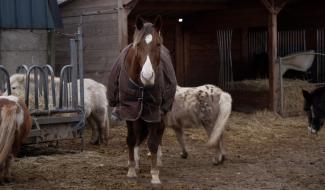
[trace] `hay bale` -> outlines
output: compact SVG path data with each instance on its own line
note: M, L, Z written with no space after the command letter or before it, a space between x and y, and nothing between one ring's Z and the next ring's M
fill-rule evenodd
M284 113L291 114L297 114L303 111L304 98L301 91L304 89L310 91L316 88L316 85L303 80L295 79L284 79L283 82L284 108ZM253 105L257 107L260 105L265 105L265 98L268 98L269 90L269 79L258 79L256 80L249 80L237 81L233 83L231 91L235 94L239 94L239 98L245 94L249 94L251 97L243 99L250 105ZM236 102L236 96L234 96L234 102ZM241 101L240 101L241 104L246 103ZM264 96L263 99L259 96ZM257 101L264 101L262 102L255 102ZM246 93L250 91L251 93ZM252 99L251 101L248 99Z

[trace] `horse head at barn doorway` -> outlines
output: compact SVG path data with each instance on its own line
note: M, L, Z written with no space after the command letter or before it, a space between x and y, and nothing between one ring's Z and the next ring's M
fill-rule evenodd
M109 77L108 90L110 106L115 107L113 114L126 121L128 130L127 141L129 152L128 171L127 176L131 178L137 177L137 170L139 170L139 145L148 137L147 145L151 153L151 166L152 184L160 184L159 173L159 166L161 163L161 150L160 146L165 126L163 122L166 113L171 110L176 90L176 78L169 51L162 43L163 41L160 33L162 25L162 20L159 15L153 24L145 21L141 18L137 16L135 28L133 43L127 46L121 53L113 66Z
M305 100L304 101L304 110L306 113L308 117L308 121L309 125L308 130L313 134L317 134L323 125L325 120L325 87L320 87L311 92L305 91L307 90L302 90L303 95Z
M136 21L136 25L134 35L133 48L130 49L126 58L125 66L128 74L133 81L144 86L154 85L156 73L158 69L160 62L160 47L162 44L162 38L160 32L162 24L161 17L157 17L155 23L153 24L146 22L141 18L137 17Z

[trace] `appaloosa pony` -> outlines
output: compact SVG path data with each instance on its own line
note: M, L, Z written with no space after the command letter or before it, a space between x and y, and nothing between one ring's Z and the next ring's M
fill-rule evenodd
M225 152L223 142L223 133L230 115L232 106L232 98L228 93L213 85L208 84L196 87L183 87L177 86L175 98L172 109L171 111L167 113L166 125L174 129L178 141L182 149L181 158L187 158L188 154L186 148L184 138L183 129L187 127L198 127L202 126L205 130L209 138L208 145L217 151L213 159L213 163L216 165L222 163L225 156Z
M129 151L129 167L127 177L137 177L136 169L139 169L139 145L148 137L147 145L151 154L151 166L152 184L160 184L159 173L159 167L161 160L161 150L160 146L165 126L163 121L166 113L171 109L175 94L176 88L176 79L169 52L162 44L162 38L160 33L162 22L159 15L153 24L144 21L137 16L133 43L126 47L121 53L115 64L113 65L109 79L108 89L110 106L115 107L113 114L125 121L126 120L128 132L127 137L127 143Z
M309 125L308 130L313 134L317 134L320 129L323 125L325 120L325 87L321 87L316 89L310 93L308 91L302 90L305 100L304 107L304 111L307 113Z
M32 120L28 110L24 103L17 98L19 97L13 96L0 96L0 183L7 182L11 181L10 166L10 162L13 156L17 154L23 141L28 135L32 125Z

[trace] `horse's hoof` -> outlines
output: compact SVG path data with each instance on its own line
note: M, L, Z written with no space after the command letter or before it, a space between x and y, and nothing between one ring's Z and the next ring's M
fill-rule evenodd
M151 181L151 184L156 185L161 185L161 182L159 178L153 177Z
M128 178L136 178L137 177L136 170L135 168L129 168L127 175Z
M188 153L187 152L183 152L180 154L181 158L186 159L188 157Z
M149 157L151 157L151 152L148 152L147 155Z
M214 158L213 159L213 164L215 165L219 165L223 163L225 159L225 157L226 156L222 155L217 158L216 157Z
M157 165L158 167L162 167L163 165L163 164L162 160L157 160Z
M9 183L14 182L14 178L10 176L6 176L5 178L4 176L4 181L5 183Z

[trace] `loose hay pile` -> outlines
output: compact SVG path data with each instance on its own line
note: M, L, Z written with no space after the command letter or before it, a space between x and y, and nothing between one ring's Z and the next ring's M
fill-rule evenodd
M236 97L239 102L243 104L247 101L247 104L252 104L251 101L256 101L252 103L258 108L266 108L268 100L269 92L269 83L268 79L258 79L256 80L249 80L237 81L233 83L231 92L235 95L234 100L236 103ZM295 79L283 79L283 88L284 90L283 95L284 95L283 99L284 103L283 106L285 114L292 114L299 113L303 111L303 107L304 99L301 91L304 89L310 91L316 88L316 85L309 83L306 81ZM243 98L242 96L247 95L252 97ZM263 107L259 107L259 105L264 105Z

